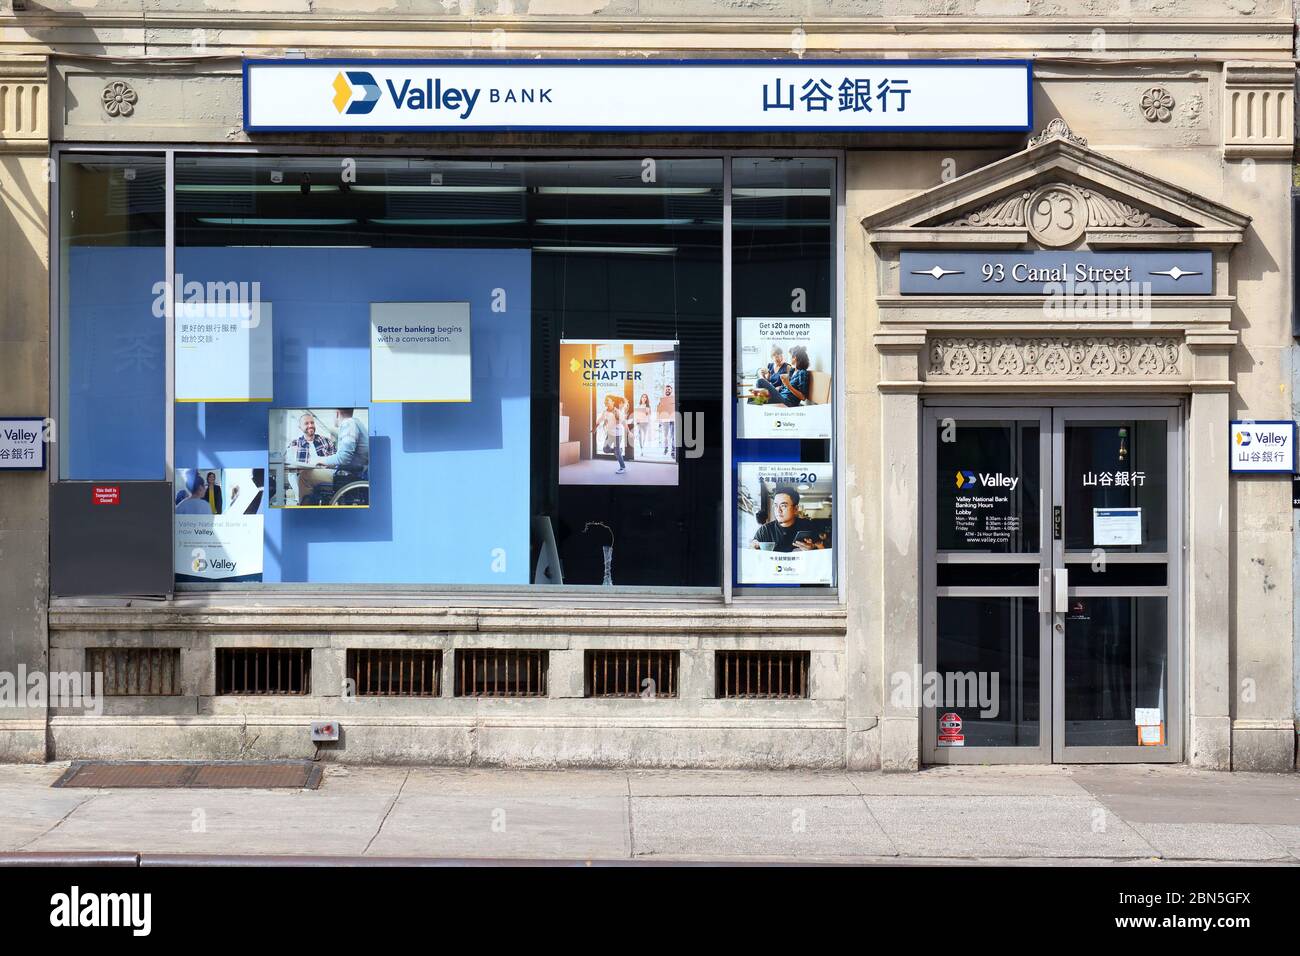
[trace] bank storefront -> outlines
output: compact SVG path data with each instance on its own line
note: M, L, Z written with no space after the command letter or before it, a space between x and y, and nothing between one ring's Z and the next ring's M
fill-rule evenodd
M1255 194L1290 159L1255 152L1250 187L1209 189L1224 146L1205 142L1188 170L1089 143L1063 105L1086 80L1067 66L1009 58L647 59L327 55L196 57L165 63L59 59L58 51L6 60L40 96L43 127L10 149L23 177L47 169L47 392L6 397L5 412L51 422L44 474L4 474L47 515L39 631L14 645L26 669L103 676L95 700L49 700L0 723L7 753L25 758L308 756L340 761L910 768L926 763L1144 761L1282 768L1295 759L1289 683L1261 671L1251 701L1235 700L1244 609L1223 593L1243 559L1238 531L1267 532L1277 478L1229 478L1230 421L1286 417L1244 391L1276 369L1240 362L1243 335L1272 348L1268 321L1241 323L1243 302L1273 294L1252 243L1271 250L1288 236ZM1185 73L1201 95L1228 75L1222 64ZM1268 595L1269 614L1290 613L1290 596Z

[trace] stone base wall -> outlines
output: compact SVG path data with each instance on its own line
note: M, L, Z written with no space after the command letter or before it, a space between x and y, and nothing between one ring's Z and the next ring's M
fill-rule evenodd
M49 724L49 759L228 759L314 757L337 762L541 767L592 766L747 768L832 768L845 766L844 611L834 606L800 611L678 610L561 611L412 608L332 610L309 608L203 610L193 613L142 609L55 610L51 646L52 671L84 672L87 648L178 648L178 694L171 696L105 696L101 713L53 707ZM346 655L350 648L439 649L444 655L440 697L416 698L354 696L345 693ZM670 698L597 699L584 697L584 651L596 649L675 650L679 652L678 696ZM217 647L310 648L311 693L302 697L218 695L214 665ZM718 650L801 650L809 653L807 700L719 699L715 696L715 655ZM548 653L548 697L503 699L457 697L452 676L458 651L477 648L545 649ZM854 765L869 770L880 765L875 729L866 723L854 733ZM338 721L341 740L316 746L309 738L312 720ZM304 629L327 621L338 628L328 633Z

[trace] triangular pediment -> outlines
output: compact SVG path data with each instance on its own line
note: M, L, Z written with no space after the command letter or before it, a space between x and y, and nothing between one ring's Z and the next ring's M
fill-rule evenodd
M1224 246L1241 242L1250 217L1092 150L1060 120L1053 120L1041 136L1030 139L1027 149L918 194L862 219L872 242L878 246L952 246L1074 248L1177 245Z

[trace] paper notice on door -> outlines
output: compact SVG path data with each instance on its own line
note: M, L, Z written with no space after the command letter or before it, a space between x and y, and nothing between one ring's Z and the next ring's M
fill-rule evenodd
M1141 545L1141 508L1093 508L1093 530L1094 546Z
M1149 726L1161 723L1161 715L1160 708L1135 708L1135 724L1139 726Z

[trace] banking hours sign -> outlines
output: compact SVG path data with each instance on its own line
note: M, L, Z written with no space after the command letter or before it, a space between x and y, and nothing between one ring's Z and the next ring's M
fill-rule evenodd
M252 59L244 61L244 128L248 131L447 131L464 130L783 131L956 130L1027 131L1032 128L1032 67L1028 61L930 60L355 60Z

